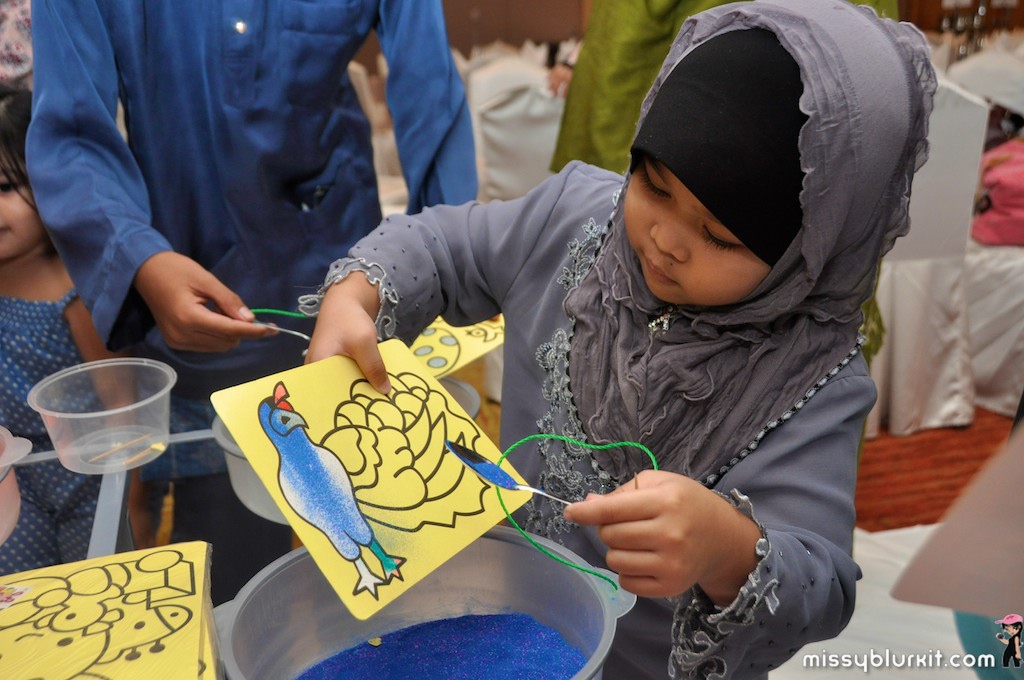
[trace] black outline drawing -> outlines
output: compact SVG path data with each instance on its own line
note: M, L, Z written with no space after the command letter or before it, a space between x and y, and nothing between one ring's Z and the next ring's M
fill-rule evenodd
M65 576L20 577L16 574L3 579L3 585L28 588L27 592L0 612L0 677L21 677L32 663L42 660L48 669L32 669L35 678L87 678L105 680L125 676L126 668L110 664L138 661L146 654L158 654L167 649L167 641L189 624L203 605L202 597L197 593L196 568L205 568L205 564L188 561L180 550L168 548L149 551L140 557L125 560L123 555L110 556L111 561L97 566L85 566ZM202 659L197 657L197 672L202 670Z
M446 454L446 437L472 447L483 437L473 420L454 414L446 394L431 387L423 378L413 373L391 374L392 394L385 396L375 392L364 378L338 388L343 397L334 409L334 426L317 441L304 417L292 406L284 381L276 383L273 395L258 402L259 423L277 453L277 478L283 497L295 513L317 529L330 541L339 555L352 564L357 573L353 596L364 592L379 600L378 588L402 578L400 567L406 560L384 549L369 523L401 532L417 533L428 528L453 529L460 518L485 513L484 495L490 487L466 469L457 458ZM399 501L393 495L394 484L378 489L379 481L400 478L409 495ZM374 572L366 562L368 552L376 557L381 573ZM452 496L469 485L476 494Z

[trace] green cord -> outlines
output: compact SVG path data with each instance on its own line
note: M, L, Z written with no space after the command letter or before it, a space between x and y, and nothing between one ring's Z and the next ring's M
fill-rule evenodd
M269 308L258 308L249 310L254 314L270 314L295 318L309 318L304 313Z
M594 450L603 450L628 446L638 448L645 452L650 459L654 470L658 469L657 461L653 453L645 445L635 442L620 442L601 445L584 442L565 436L553 434L537 433L526 437L512 444L501 456L496 463L500 465L514 449L530 441L540 439L550 439L573 444ZM542 553L559 563L586 573L608 582L616 590L620 589L618 584L612 579L599 572L581 566L573 562L564 559L546 549L529 536L513 518L505 505L500 488L495 486L498 499L507 519L516 530L531 544Z

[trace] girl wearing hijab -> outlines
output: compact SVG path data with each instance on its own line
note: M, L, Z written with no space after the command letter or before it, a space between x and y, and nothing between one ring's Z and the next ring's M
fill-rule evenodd
M857 454L861 428L877 394L859 350L862 303L872 295L878 260L907 229L911 179L926 157L926 131L936 84L926 41L915 27L878 18L872 10L836 0L755 0L708 9L685 22L643 105L626 177L574 161L520 200L432 208L416 216L392 216L331 267L320 293L301 300L307 313L319 313L308 360L341 354L353 357L378 390L391 389L375 341L396 336L410 342L439 314L453 325L468 325L504 313L506 332L501 428L503 448L532 433L550 433L594 443L641 441L657 455L658 471L631 447L597 451L544 438L510 460L531 484L575 502L566 509L540 498L518 513L526 529L560 542L591 563L617 571L622 587L641 596L635 608L621 620L604 671L610 677L722 677L761 678L805 644L838 635L852 615L858 567L851 558Z

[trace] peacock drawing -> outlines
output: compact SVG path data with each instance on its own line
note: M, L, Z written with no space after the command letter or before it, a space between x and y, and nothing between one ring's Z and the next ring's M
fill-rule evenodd
M264 431L277 450L280 460L278 478L283 495L295 512L326 535L342 557L354 564L360 576L353 592L366 591L375 596L378 585L389 582L394 578L401 579L400 569L403 559L386 553L357 504L352 482L346 469L334 453L312 441L308 434L308 425L302 416L295 412L288 400L288 393L283 383L277 382L273 396L259 403L259 420ZM379 559L384 577L376 575L361 556L365 546Z

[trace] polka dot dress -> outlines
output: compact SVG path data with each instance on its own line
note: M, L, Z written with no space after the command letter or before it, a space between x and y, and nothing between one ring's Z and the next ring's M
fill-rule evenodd
M15 472L21 496L21 511L15 531L0 548L0 576L59 563L80 560L86 558L101 478L67 471L57 460L17 466ZM45 377L62 369L82 362L82 358L73 340L63 315L65 307L77 296L73 289L56 302L30 301L0 296L0 423L14 434L32 440L34 452L52 448L41 419L27 404L27 395L32 386Z

